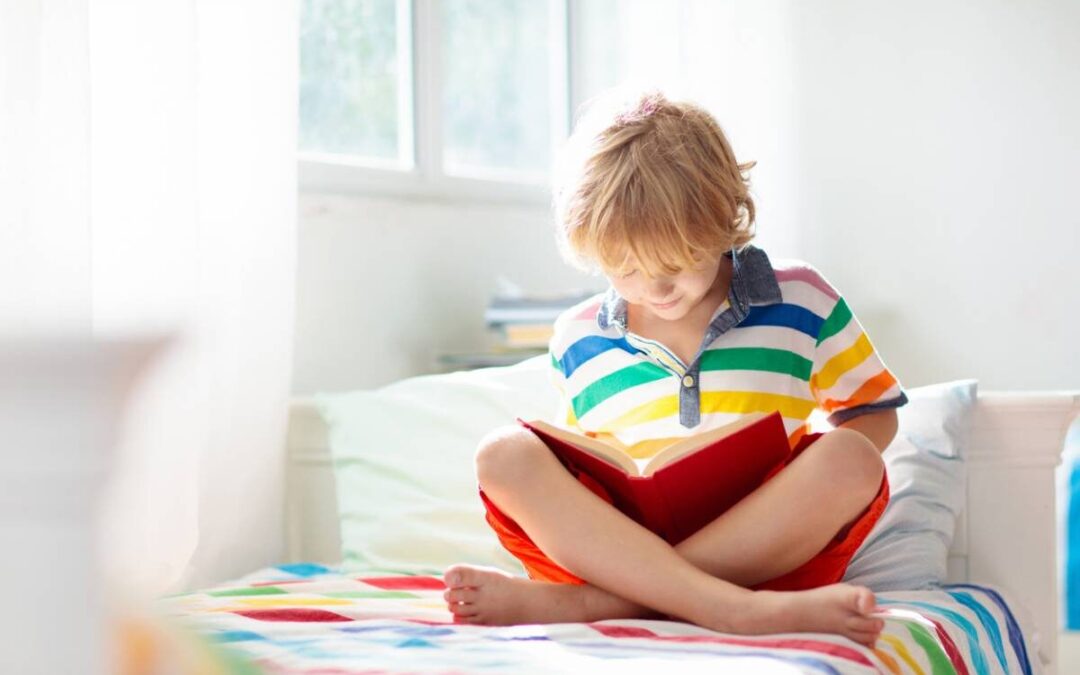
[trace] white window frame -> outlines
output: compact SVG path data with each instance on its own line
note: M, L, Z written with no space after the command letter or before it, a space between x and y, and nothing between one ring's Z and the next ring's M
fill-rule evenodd
M418 198L438 201L516 203L547 205L551 200L549 181L536 182L534 178L514 180L512 171L494 170L488 175L478 172L468 177L445 174L442 169L441 78L439 64L441 51L438 0L397 0L398 15L407 18L398 24L398 57L405 75L399 89L399 141L403 157L410 157L411 161L378 160L322 153L298 152L298 177L301 191ZM550 112L552 148L568 136L571 117L571 87L570 66L571 24L568 0L545 0L548 5L549 25Z

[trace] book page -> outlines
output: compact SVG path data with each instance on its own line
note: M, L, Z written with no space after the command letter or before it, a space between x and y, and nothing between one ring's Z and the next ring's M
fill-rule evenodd
M759 412L748 414L726 425L710 431L690 436L669 446L648 460L641 470L641 475L650 476L662 467L672 463L683 457L754 424L768 416L769 413Z
M557 427L542 420L529 420L530 424L550 435L578 448L583 451L619 468L631 476L641 476L638 463L625 452L618 448L593 438Z

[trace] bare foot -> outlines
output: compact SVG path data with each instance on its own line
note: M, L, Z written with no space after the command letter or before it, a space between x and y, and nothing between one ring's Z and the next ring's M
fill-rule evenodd
M797 592L782 592L760 591L753 593L743 617L735 619L738 632L752 633L815 632L839 634L865 645L873 646L884 626L883 620L869 616L877 610L874 594L867 588L845 584L835 584L829 586Z
M510 575L497 569L467 565L454 565L446 570L444 578L447 588L443 596L455 618L455 622L488 625L512 625L532 623L586 622L614 618L648 617L654 615L651 611L592 586L541 582Z
M511 625L532 623L586 622L617 618L670 618L592 586L548 583L516 577L496 569L455 564L444 573L444 581L447 586L444 597L457 622L486 625ZM874 594L866 588L843 584L837 584L815 589L796 592L740 591L736 599L730 595L706 608L711 617L684 617L704 627L726 633L759 634L794 632L814 632L838 634L867 645L873 645L884 625L882 621L869 615L876 610Z

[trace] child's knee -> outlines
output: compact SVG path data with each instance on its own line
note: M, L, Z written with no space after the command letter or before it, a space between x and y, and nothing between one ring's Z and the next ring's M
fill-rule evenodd
M852 470L852 490L856 492L858 496L857 500L860 506L864 507L875 499L880 489L885 470L884 462L879 450L871 442L866 448L858 452L858 458Z
M509 425L493 429L479 443L475 458L477 476L481 486L509 483L527 477L535 468L538 460L542 458L541 453L549 452L544 444L529 430L519 425Z
M881 454L873 444L868 441L864 443L831 444L819 448L814 455L816 460L820 462L823 474L828 476L827 481L836 487L839 495L848 496L861 508L872 501L877 494L885 471L884 462Z
M864 506L870 503L878 493L885 470L884 462L880 452L871 442L858 446L859 450L852 453L851 463L849 472L851 481L850 489L857 494L859 505Z

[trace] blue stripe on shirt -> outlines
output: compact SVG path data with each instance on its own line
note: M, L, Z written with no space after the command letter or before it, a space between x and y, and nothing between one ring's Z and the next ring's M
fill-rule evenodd
M791 328L816 339L824 322L823 318L803 307L797 305L783 303L765 306L753 306L744 320L738 325L736 329L751 326L775 326Z
M573 343L564 353L560 361L561 369L566 377L570 377L579 367L592 358L611 349L621 349L631 354L637 353L639 351L627 342L625 338L614 339L596 335L583 338Z

